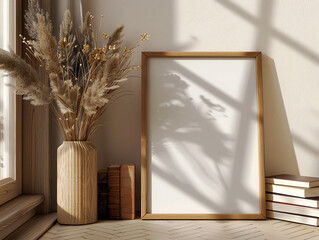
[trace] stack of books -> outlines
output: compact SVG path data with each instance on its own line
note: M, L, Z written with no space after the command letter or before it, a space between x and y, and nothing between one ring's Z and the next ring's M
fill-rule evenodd
M319 178L283 174L274 176L266 177L266 201L267 217L271 218L316 226L319 226Z
M99 218L102 219L110 219L114 220L123 219L135 219L135 165L110 165L107 169L103 169L98 172L98 188L98 196L99 202L98 206Z

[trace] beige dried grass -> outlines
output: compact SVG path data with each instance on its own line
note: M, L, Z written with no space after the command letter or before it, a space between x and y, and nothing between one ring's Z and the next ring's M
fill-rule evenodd
M60 27L59 42L52 34L52 25L48 14L43 11L36 0L28 0L29 7L25 14L26 28L31 39L27 41L26 37L21 37L23 42L27 46L28 58L31 53L38 61L40 66L44 67L49 77L49 86L47 86L32 67L14 53L5 51L0 49L0 67L16 80L15 84L11 84L16 90L17 94L24 95L24 99L29 101L34 105L42 105L49 104L57 119L65 140L71 141L75 140L86 141L92 136L97 127L97 122L112 99L112 93L118 91L122 83L130 78L126 74L139 66L131 66L129 59L140 45L139 43L133 48L129 49L123 46L123 26L119 26L110 36L103 32L104 42L101 48L97 46L93 25L94 17L89 12L85 15L83 23L78 29L74 29L70 11L66 11ZM145 40L149 35L143 33L141 40Z

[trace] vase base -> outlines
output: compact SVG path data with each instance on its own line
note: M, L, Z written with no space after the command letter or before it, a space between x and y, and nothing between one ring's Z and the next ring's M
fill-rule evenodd
M64 142L58 149L57 174L58 172L57 181L57 217L58 223L66 225L80 225L93 223L97 222L97 152L95 147L91 144L87 142Z
M92 224L97 222L97 219L93 221L84 222L80 222L69 220L61 220L57 219L57 222L62 225L81 225Z

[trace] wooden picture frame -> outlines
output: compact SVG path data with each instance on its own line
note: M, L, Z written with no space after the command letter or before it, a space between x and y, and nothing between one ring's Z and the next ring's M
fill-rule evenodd
M262 57L261 52L142 52L142 123L141 146L141 219L265 219L264 147L263 134ZM211 189L205 185L211 182L220 193L210 194ZM217 124L228 133L224 133L217 128L213 131L208 128ZM229 133L224 129L233 129L237 130L236 134ZM215 157L221 148L228 154L218 153L221 157ZM235 146L235 152L228 151L229 146ZM241 140L232 142L233 135ZM251 146L240 145L246 140ZM218 169L224 173L218 174L212 173ZM244 153L237 153L242 146ZM200 155L190 153L192 149ZM228 173L226 169L232 167L232 171ZM214 198L218 199L219 203L213 202ZM247 85L242 87L241 80ZM248 70L250 75L244 76ZM216 177L216 183L211 179ZM240 100L246 101L237 101L235 95ZM188 152L185 156L183 151Z

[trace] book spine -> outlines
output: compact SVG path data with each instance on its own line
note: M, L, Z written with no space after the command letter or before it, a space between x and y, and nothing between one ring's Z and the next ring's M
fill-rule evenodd
M277 193L292 196L305 198L306 197L304 189L301 188L297 188L279 185L270 184L266 184L266 192L275 193Z
M121 166L120 177L120 184L121 182L120 191L120 197L121 195L120 203L121 215L121 219L127 219L125 220L135 219L135 166L133 165L123 165Z
M108 218L113 220L120 219L120 166L110 166L108 169Z
M294 205L282 203L270 202L267 201L266 204L266 209L269 210L288 213L294 214L307 216L319 218L319 209L312 208Z
M107 219L108 216L107 211L108 193L108 183L107 170L103 169L98 172L98 218L101 219Z
M307 182L290 181L282 179L266 179L266 183L280 185L296 187L309 188L310 188L310 184Z
M290 196L284 195L275 194L271 193L267 193L266 195L266 199L267 201L284 203L307 207L318 208L319 208L318 204L319 202L319 200L312 199L308 199Z
M318 220L317 218L309 217L298 215L273 211L266 210L267 218L271 218L275 219L288 221L298 223L310 225L314 226L318 226Z

